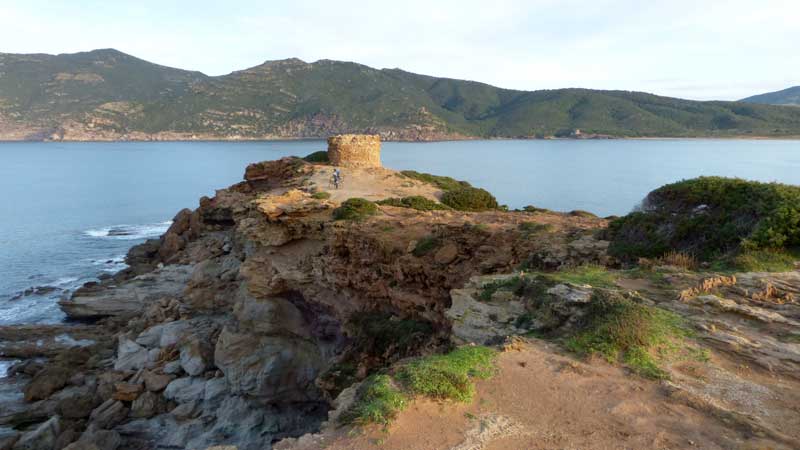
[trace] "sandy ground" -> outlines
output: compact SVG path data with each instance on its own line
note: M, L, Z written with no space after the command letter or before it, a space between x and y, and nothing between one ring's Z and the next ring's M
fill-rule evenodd
M768 445L734 427L726 427L723 422L670 398L661 384L627 374L624 370L597 360L584 363L562 353L552 344L541 341L533 341L499 355L498 364L499 372L494 378L478 382L476 399L470 404L441 403L423 399L414 401L386 431L375 427L356 433L346 428L318 437L313 444L293 447L299 449L428 450L437 449L456 450L567 449L782 449L791 447Z
M438 200L442 192L429 184L408 178L393 170L382 168L341 168L344 183L337 190L331 183L332 175L334 168L330 166L317 165L309 181L320 190L330 192L332 201L339 203L350 198L357 197L365 198L369 200L378 200L393 197L402 197L418 195Z

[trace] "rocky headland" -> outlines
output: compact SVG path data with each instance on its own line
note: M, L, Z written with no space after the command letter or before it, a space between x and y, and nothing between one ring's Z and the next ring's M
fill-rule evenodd
M294 157L248 165L243 181L200 200L198 208L179 211L164 236L132 248L126 257L129 267L108 280L88 284L60 303L71 322L56 326L0 327L0 355L22 361L11 368L11 381L23 389L22 397L2 404L0 449L255 449L373 448L377 440L388 448L798 448L800 440L800 272L715 272L668 259L642 259L632 266L610 248L609 221L581 211L558 213L544 210L506 211L486 192L448 178L386 169L371 163L350 165L339 190L329 185L333 169L319 154L312 162ZM461 403L413 393L381 428L353 415L379 373L400 387L407 384L408 367L455 348L498 349L493 374L477 382L478 401ZM660 321L613 358L603 333L614 329L594 320L609 311L626 310L633 328L654 318ZM652 343L646 333L661 332Z

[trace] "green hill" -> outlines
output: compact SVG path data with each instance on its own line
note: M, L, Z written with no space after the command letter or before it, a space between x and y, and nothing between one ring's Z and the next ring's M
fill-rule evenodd
M635 92L565 89L529 92L503 89L481 83L414 74L397 69L379 70L355 63L325 60L309 63L296 59L270 61L252 68L217 77L157 65L114 50L97 50L89 52L59 55L26 55L0 54L0 139L244 139L322 137L335 133L354 132L380 133L386 139L421 139L568 136L580 129L583 136L604 135L619 137L658 136L800 136L800 109L736 102L697 102Z
M800 86L796 86L784 90L757 95L746 98L740 101L744 102L762 104L794 106L800 106Z

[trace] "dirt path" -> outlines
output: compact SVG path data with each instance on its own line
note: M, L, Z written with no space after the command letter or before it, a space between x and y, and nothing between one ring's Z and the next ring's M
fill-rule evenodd
M351 436L343 429L292 448L306 450L316 449L413 450L605 449L781 449L789 447L772 444L766 445L744 431L725 426L723 422L670 398L660 384L630 375L601 361L584 363L560 354L552 344L536 341L499 355L499 373L494 378L479 382L475 400L470 404L439 403L428 400L417 400L399 416L386 432L375 427L358 436Z

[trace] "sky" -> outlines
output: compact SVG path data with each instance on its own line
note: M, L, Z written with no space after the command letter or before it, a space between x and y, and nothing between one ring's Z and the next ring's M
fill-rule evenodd
M0 0L0 53L70 53L100 48L113 48L159 64L219 75L257 65L265 61L295 57L311 62L321 59L353 61L377 68L400 68L417 73L480 81L501 87L528 90L574 87L644 91L662 95L702 100L732 100L800 84L800 58L797 53L800 36L800 0L480 0L448 0L350 1L346 0L238 1Z

